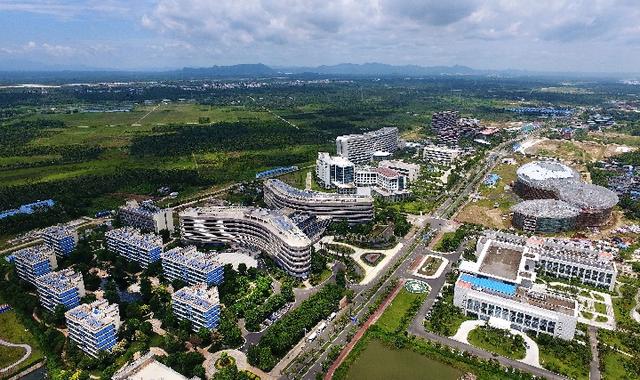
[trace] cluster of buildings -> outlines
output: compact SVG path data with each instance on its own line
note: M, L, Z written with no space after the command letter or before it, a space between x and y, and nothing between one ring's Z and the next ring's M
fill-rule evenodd
M431 129L436 134L438 146L458 146L459 141L462 136L466 136L475 135L481 129L479 120L470 118L460 118L458 111L440 111L432 114Z
M534 161L521 166L516 172L517 178L514 184L514 190L524 201L512 207L513 216L512 223L515 227L530 232L557 232L588 227L596 227L606 224L610 218L613 207L618 203L618 196L612 191L604 187L583 182L579 173L573 169L561 163L553 161Z
M483 320L495 319L517 330L524 331L543 332L567 340L573 339L578 319L578 305L576 301L534 282L538 274L552 277L577 280L585 284L613 289L617 273L612 254L584 247L572 241L527 237L495 231L487 231L477 242L476 251L477 261L463 261L460 266L460 274L455 284L454 293L454 305L461 308L467 315L471 314Z
M619 196L628 196L635 201L640 200L640 169L636 166L622 164L613 160L608 162L600 164L600 168L611 174L608 177L607 188L615 192Z

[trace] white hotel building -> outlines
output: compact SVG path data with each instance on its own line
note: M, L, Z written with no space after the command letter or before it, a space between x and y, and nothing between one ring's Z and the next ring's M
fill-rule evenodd
M179 279L190 285L194 285L198 283L206 283L208 286L221 284L224 277L224 266L215 258L215 254L199 252L194 245L187 247L176 247L162 254L162 267L165 278L171 281Z
M154 262L160 259L163 247L162 240L160 237L153 234L142 234L139 230L128 227L108 231L105 235L108 249L119 254L128 260L137 262L143 268L147 268L149 264Z
M329 153L323 152L319 152L316 162L316 177L318 181L324 188L329 189L343 185L352 184L354 180L355 165L343 157L337 156L330 156Z
M454 305L461 308L468 315L474 315L483 320L494 318L505 321L515 330L541 332L567 340L573 339L578 317L578 306L575 300L567 298L534 284L536 276L535 268L540 256L526 246L496 240L484 236L479 239L476 248L478 258L476 262L463 261L460 266L460 274L454 288Z
M79 305L82 297L84 297L86 293L84 284L82 274L71 269L67 268L59 271L48 273L37 278L35 283L40 301L43 307L52 313L58 305L63 305L66 309L70 309Z
M461 150L444 146L428 145L423 148L423 158L430 163L441 165L451 165L456 158L462 154Z
M110 304L105 300L98 300L88 304L82 304L70 310L65 313L66 323L68 329L69 337L80 349L92 357L96 358L102 350L110 351L117 342L117 332L121 324L119 313L119 309L117 304Z
M247 207L204 207L187 209L179 214L182 238L186 243L203 244L217 242L235 244L264 252L271 256L283 269L293 276L306 278L309 273L311 261L311 249L312 241L286 216L281 211Z
M371 161L375 152L385 152L394 153L398 148L398 141L399 133L397 127L386 127L375 131L359 134L344 135L336 138L337 154L342 157L355 164L363 164Z

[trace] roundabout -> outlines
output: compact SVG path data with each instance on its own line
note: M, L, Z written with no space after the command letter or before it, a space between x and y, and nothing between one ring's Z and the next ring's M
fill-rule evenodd
M411 280L407 280L404 286L407 291L411 293L419 294L428 292L430 288L428 284L425 282L420 280L410 279Z

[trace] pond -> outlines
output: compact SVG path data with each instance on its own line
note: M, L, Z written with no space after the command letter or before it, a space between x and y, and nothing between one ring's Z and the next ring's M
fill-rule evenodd
M462 371L407 349L394 349L386 346L379 341L374 339L367 346L350 368L347 374L347 380L403 380L407 379L438 380L457 380L463 375Z

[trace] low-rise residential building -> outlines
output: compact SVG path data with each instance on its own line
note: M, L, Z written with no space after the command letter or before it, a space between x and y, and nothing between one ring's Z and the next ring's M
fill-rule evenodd
M413 182L417 180L419 176L420 172L420 165L412 163L408 163L403 161L397 160L386 160L379 163L379 168L387 168L395 171L407 178L408 182Z
M67 309L74 308L80 304L81 298L85 296L85 289L82 274L71 269L67 268L59 271L48 273L37 278L35 284L40 301L43 307L51 312L54 311L57 305L62 305Z
M144 234L135 228L125 227L108 231L105 235L108 249L119 254L128 260L137 262L143 268L147 268L149 264L154 262L160 259L163 247L162 240L160 237L153 234Z
M220 318L220 302L217 287L208 288L206 284L202 283L191 286L184 287L173 293L172 298L172 309L174 314L178 319L191 321L193 331L197 331L202 328L211 329L217 328Z
M46 245L52 248L59 257L63 257L67 256L76 248L78 241L78 234L75 229L63 226L53 226L43 230L41 235L43 240Z
M214 254L199 252L194 245L186 247L176 247L162 254L162 265L165 278L171 281L179 279L188 284L193 285L199 283L206 283L208 286L221 284L224 277L224 266L216 259Z
M352 183L354 180L355 165L344 157L336 156L332 157L327 152L319 152L316 162L316 177L318 181L324 188L328 189Z
M133 361L127 363L112 376L111 380L189 380L184 376L162 363L156 359L153 352L148 352L148 353ZM191 380L195 380L200 378L194 377Z
M430 163L440 165L451 165L453 162L462 152L461 150L448 147L444 146L428 145L423 148L423 158Z
M53 249L45 245L36 246L25 248L14 253L14 261L18 277L23 280L35 285L35 282L37 278L50 272L57 268L57 262L56 255Z
M95 358L99 355L100 351L111 351L113 347L117 344L117 332L121 324L118 305L116 304L110 304L105 300L97 300L91 303L82 304L70 310L65 313L66 323L69 333L68 337L85 353Z
M151 200L138 203L135 199L126 202L125 206L120 207L118 214L121 220L125 225L137 228L146 231L151 231L158 233L162 230L174 231L173 218L173 210L169 208L165 209L158 208Z

